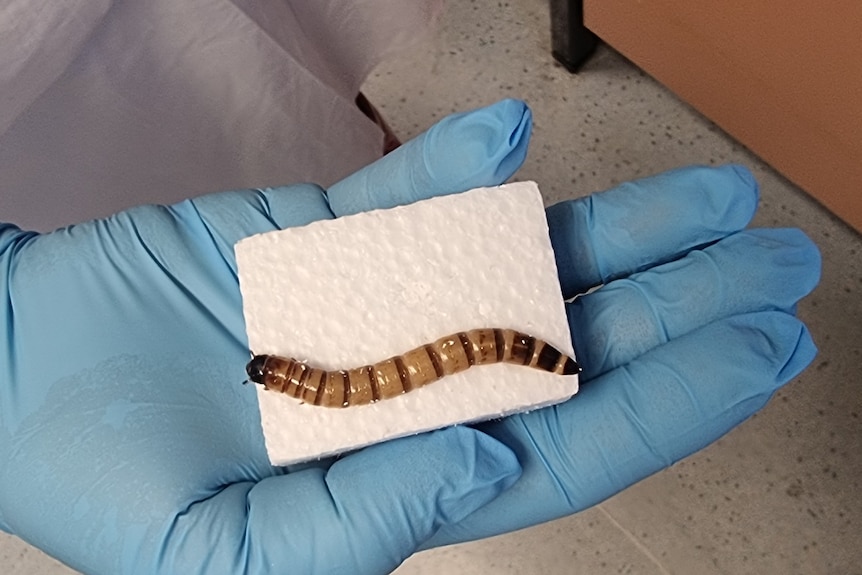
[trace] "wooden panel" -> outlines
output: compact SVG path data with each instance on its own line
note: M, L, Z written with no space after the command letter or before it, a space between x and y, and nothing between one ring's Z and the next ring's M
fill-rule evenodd
M817 3L789 0L780 5L762 0L701 0L692 3L679 0L585 0L584 17L587 27L715 122L853 226L862 232L862 31L862 3L857 0L835 0L826 7Z

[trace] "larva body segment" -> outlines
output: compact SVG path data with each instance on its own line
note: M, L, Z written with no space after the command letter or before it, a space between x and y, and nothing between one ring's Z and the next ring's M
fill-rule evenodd
M581 372L579 365L572 359L541 339L510 329L484 328L453 334L399 355L374 364L347 370L326 370L315 368L293 359L270 355L257 355L248 363L246 370L251 381L262 385L268 390L284 393L311 405L338 408L372 403L397 396L474 366L503 362L525 366L562 375L571 375Z

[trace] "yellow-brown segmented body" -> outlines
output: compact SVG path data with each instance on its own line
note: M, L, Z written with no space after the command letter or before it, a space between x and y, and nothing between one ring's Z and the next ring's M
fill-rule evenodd
M504 362L526 366L562 375L571 375L581 372L580 366L574 360L542 340L510 329L486 328L456 333L375 364L347 370L326 370L315 368L294 359L270 355L255 355L245 368L250 380L264 386L268 390L284 393L311 405L336 408L367 404L397 396L436 381L445 376L463 371L473 366Z

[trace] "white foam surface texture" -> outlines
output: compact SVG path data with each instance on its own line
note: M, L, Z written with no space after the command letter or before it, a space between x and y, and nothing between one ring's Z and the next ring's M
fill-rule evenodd
M250 237L237 243L236 252L249 343L255 354L274 354L298 359L325 370L347 369L375 363L451 334L477 328L512 328L542 339L573 357L573 351L540 191L534 182L518 182L494 188L482 188L385 210L378 210ZM265 444L273 465L284 465L330 455L389 439L460 423L473 422L553 404L567 399L577 392L577 376L562 376L523 366L496 364L473 367L405 394L369 405L328 408L301 403L292 397L257 387Z

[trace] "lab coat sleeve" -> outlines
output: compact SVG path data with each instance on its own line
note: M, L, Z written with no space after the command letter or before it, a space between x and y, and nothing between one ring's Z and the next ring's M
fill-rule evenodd
M112 0L64 0L60 2L53 0L0 0L0 100L0 135L4 132L26 108L67 69L89 37L100 23L112 4Z
M0 221L12 222L24 229L44 231L104 216L144 203L167 204L215 191L311 182L327 187L380 157L383 151L383 132L357 108L355 97L369 70L388 54L396 54L433 27L441 0L181 0L62 0L0 0ZM75 7L55 9L48 1ZM409 93L407 85L392 88Z

